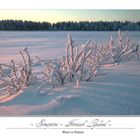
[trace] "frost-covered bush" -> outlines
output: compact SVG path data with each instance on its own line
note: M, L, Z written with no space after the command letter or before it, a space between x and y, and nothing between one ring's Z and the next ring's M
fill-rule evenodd
M125 61L130 60L133 55L137 55L138 59L139 58L138 45L134 44L131 40L128 35L124 36L122 34L120 30L118 32L118 43L116 47L112 49L113 59L115 63L119 63L121 61Z
M74 41L72 39L71 35L68 34L68 36L66 44L66 51L65 56L60 57L62 58L46 60L45 62L40 59L41 58L36 57L40 63L44 66L44 70L43 72L45 76L49 83L53 84L57 82L58 83L61 85L62 85L68 82L76 82L76 86L79 86L79 82L82 81L87 81L91 79L98 74L97 73L97 72L101 64L100 63L98 55L99 51L98 53L95 48L97 46L91 41L89 41L85 44L81 44L75 45Z
M48 82L48 83L52 84L56 83L62 85L64 84L64 81L67 74L67 72L65 68L63 62L64 62L63 58L64 60L63 56L62 58L54 59L49 59L45 61L41 60L40 58L36 56L36 57L41 65L44 67L44 71L42 73L44 74L45 78Z
M41 64L45 67L44 68L43 74L45 75L46 79L48 82L48 83L53 85L57 84L62 85L66 83L68 81L73 82L71 81L76 81L76 84L78 87L79 83L79 78L74 68L74 57L75 57L74 55L73 48L72 44L70 44L72 40L71 41L71 37L72 36L68 35L68 39L66 49L66 55L56 59L49 59L45 61L43 61L38 57L36 57L40 63ZM71 53L69 57L68 50L70 46L71 48Z
M20 90L25 86L29 86L33 80L34 77L32 71L32 61L29 53L27 48L25 48L20 52L21 58L22 56L23 64L22 62L18 63L14 63L16 62L13 60L11 60L9 64L0 64L0 80L4 82L5 88L8 94L12 94Z
M73 40L72 39L71 35L68 34L68 39L66 45L65 63L65 66L68 72L68 77L69 81L73 81L75 79L79 81L80 79L81 81L85 80L86 76L91 72L93 72L91 69L91 71L89 70L93 67L92 66L88 64L90 63L88 59L90 59L91 54L92 56L93 48L91 46L91 41L87 41L87 43L83 44L75 45Z
M139 59L139 57L140 53L138 44L132 42L128 34L124 34L124 36L120 30L118 32L118 40L116 41L114 40L112 36L111 36L109 41L108 43L104 43L100 45L96 44L95 50L97 51L99 56L98 56L100 60L100 64L107 64L114 63L125 62L130 60L134 57ZM95 60L97 58L96 56Z
M24 48L23 51L20 51L21 56L23 61L23 63L18 64L20 69L22 70L20 71L24 73L23 74L22 78L24 78L24 81L23 81L26 86L29 86L32 82L33 84L34 78L34 76L32 70L32 65L33 63L30 55L28 51L28 48Z
M126 61L131 60L135 55L138 59L140 54L138 45L133 43L128 35L124 36L121 32L119 29L118 34L118 40L114 41L112 35L108 43L97 44L93 41L92 40L88 41L84 44L76 44L69 33L68 35L66 43L66 50L65 55L59 58L53 59L48 59L44 61L42 60L38 57L36 57L41 65L43 65L44 69L42 72L45 77L45 84L40 84L44 86L45 86L46 83L50 88L50 86L63 85L70 82L75 82L77 87L79 86L81 80L82 81L88 81L92 79L96 76L100 75L100 70L102 65L106 64L123 62ZM20 53L21 59L22 57L22 62L16 64L14 60L13 60L8 64L0 64L0 80L4 82L3 83L5 86L6 91L11 94L16 92L23 88L23 87L28 86L34 81L34 75L32 69L32 60L29 53L27 48L24 48ZM42 87L41 85L40 88Z

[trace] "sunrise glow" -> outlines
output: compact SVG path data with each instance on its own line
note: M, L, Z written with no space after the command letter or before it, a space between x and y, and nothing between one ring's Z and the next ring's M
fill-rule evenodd
M12 19L13 20L23 20L38 21L42 22L43 21L47 21L53 23L61 21L99 21L103 20L104 21L113 21L117 20L122 21L138 21L140 18L140 10L0 10L0 20Z

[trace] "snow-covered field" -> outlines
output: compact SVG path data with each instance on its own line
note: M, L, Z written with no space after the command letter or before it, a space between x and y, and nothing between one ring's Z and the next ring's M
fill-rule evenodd
M24 47L28 47L32 55L33 56L37 55L43 58L57 57L64 54L65 53L65 49L66 43L67 34L70 33L74 39L77 43L84 43L88 40L93 40L98 43L104 43L109 41L111 35L113 36L114 40L117 40L117 32L72 32L20 32L10 31L12 32L1 31L0 34L0 63L7 62L9 62L9 60L14 58L17 60L18 55L19 55L18 51L22 48ZM129 32L129 36L133 38L131 39L139 44L140 44L140 32Z
M117 65L106 65L102 67L106 73L105 75L100 75L96 77L91 81L87 82L81 82L79 87L77 87L72 83L57 87L53 88L49 87L44 87L40 89L43 94L38 94L38 89L42 83L38 81L32 85L30 87L26 88L10 100L6 102L7 98L2 98L0 105L0 116L34 115L140 115L140 61L133 61L135 60ZM11 59L15 59L17 62L19 57L18 50L24 47L28 47L32 57L37 55L41 58L57 57L65 53L65 45L66 37L68 32L0 32L0 63L7 63ZM97 42L108 42L111 35L115 38L117 38L116 32L70 32L76 42L82 43L87 41L91 39ZM140 32L130 32L132 39L140 45ZM39 72L40 67L36 66L35 70ZM36 61L35 57L34 59L35 63ZM2 86L0 82L0 87Z

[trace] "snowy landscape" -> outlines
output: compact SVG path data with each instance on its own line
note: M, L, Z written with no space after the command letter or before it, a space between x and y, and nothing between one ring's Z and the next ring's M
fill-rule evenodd
M78 32L67 31L63 32L60 31L56 32L46 32L14 31L1 31L0 34L0 116L13 116L36 115L140 115L140 39L140 32L121 32L120 30L117 32L85 32L80 31Z

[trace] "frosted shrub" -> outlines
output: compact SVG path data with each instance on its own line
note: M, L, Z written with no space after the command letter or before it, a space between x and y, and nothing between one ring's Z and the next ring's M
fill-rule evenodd
M72 39L71 35L68 34L68 39L66 45L66 52L65 56L66 58L65 62L65 66L67 69L68 73L68 77L69 81L73 81L74 79L79 80L84 80L84 79L88 72L88 58L91 56L93 49L94 48L90 47L91 43L91 41L88 41L86 44L82 45L74 45L74 41Z
M94 51L98 52L99 62L102 66L104 64L117 63L127 61L132 59L132 57L137 56L135 57L139 58L139 52L138 45L133 43L130 38L127 34L125 35L124 36L120 30L118 32L118 41L116 42L114 41L112 36L110 37L110 41L107 43L102 44L100 45L96 45L96 48L95 46ZM97 54L95 58L92 59L97 59Z
M22 80L21 76L22 74L18 69L16 65L15 67L15 63L12 59L10 63L11 64L5 65L7 64L0 64L0 80L4 82L5 88L8 94L9 93L14 93L20 90L22 85Z
M78 88L80 81L87 81L91 79L98 74L97 73L97 72L100 66L99 57L97 56L96 55L98 55L98 52L96 52L95 47L96 45L91 42L93 41L88 41L87 43L83 45L84 44L75 45L73 40L72 39L71 35L68 34L68 36L66 44L66 51L65 56L61 56L63 57L57 59L53 59L47 60L44 62L38 57L36 57L40 63L41 64L44 66L44 70L43 72L45 76L48 83L52 84L56 83L56 81L61 85L62 85L68 82L76 82L76 85ZM95 56L94 54L95 53Z
M18 91L24 87L25 86L29 86L33 79L32 66L32 61L30 57L30 53L29 55L28 50L29 49L25 48L20 52L21 58L22 56L23 63L18 63L17 65L13 59L12 61L11 59L10 64L0 64L0 80L4 82L5 88L8 94L12 94Z
M114 48L112 48L112 57L114 61L114 63L118 63L122 61L127 61L132 59L132 56L136 55L137 57L138 58L139 58L139 54L138 45L134 44L131 40L128 35L124 36L122 34L120 30L118 32L118 45L117 42Z
M44 67L44 71L41 73L43 73L45 77L48 82L48 83L52 84L56 83L57 85L57 83L62 85L64 84L64 80L66 75L66 70L65 70L63 62L65 60L61 60L64 58L56 59L49 59L45 61L45 62L38 57L36 55L36 57L41 65Z
M65 55L59 58L53 59L48 59L45 61L41 60L40 58L36 56L36 57L41 65L43 65L44 69L42 72L45 77L46 82L44 83L46 84L40 84L44 86L43 87L47 85L53 87L57 85L63 85L70 82L75 82L77 87L79 86L81 80L82 81L88 81L93 79L94 77L99 75L100 73L101 66L105 64L115 63L119 63L119 62L131 60L132 56L136 56L138 59L140 54L139 51L139 46L131 42L131 41L128 35L124 36L119 29L118 34L118 41L116 42L114 41L112 35L108 43L101 44L97 44L91 40L86 42L85 44L75 44L75 43L72 39L71 35L68 34L67 40L66 43L66 50ZM33 82L34 82L34 76L32 70L32 60L29 53L27 48L24 48L23 50L19 52L22 59L22 62L16 64L14 60L13 60L8 64L0 64L0 80L4 82L3 83L7 92L11 94L16 92L23 88L23 87L28 86ZM40 86L40 90L41 88L43 86Z

